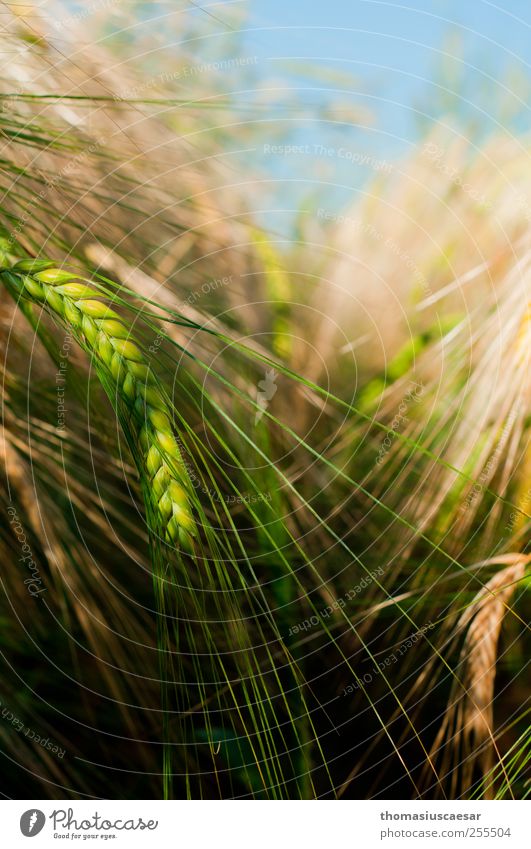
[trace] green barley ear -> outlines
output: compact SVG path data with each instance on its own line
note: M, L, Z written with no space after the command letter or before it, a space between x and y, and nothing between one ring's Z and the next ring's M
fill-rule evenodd
M134 456L141 478L145 475L149 483L150 508L154 514L163 540L189 553L193 552L193 538L197 533L189 496L189 482L174 432L169 406L142 349L118 313L113 310L102 293L73 272L57 268L53 261L42 259L27 259L12 261L7 244L0 244L1 262L0 277L12 295L41 305L65 324L81 346L91 354L111 402L120 404L127 411L128 431L134 443Z

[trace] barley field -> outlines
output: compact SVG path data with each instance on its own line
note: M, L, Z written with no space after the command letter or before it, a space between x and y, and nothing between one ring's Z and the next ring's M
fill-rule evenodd
M531 381L531 161L526 78L488 77L469 91L451 38L424 101L411 106L415 142L386 147L375 142L380 102L392 93L364 89L357 76L320 63L265 67L261 52L269 30L249 24L249 4L133 3L1 4L0 335L2 376L0 664L2 795L12 799L292 799L521 800L530 796L530 751Z

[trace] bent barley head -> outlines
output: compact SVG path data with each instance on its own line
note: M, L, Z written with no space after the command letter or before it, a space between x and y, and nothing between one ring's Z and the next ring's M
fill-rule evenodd
M114 391L112 401L122 404L127 411L130 426L139 450L135 460L141 475L145 474L150 482L150 498L159 523L161 534L167 542L179 546L187 552L192 552L196 527L188 495L188 478L174 433L169 406L147 361L142 349L120 317L96 289L73 272L55 267L55 262L41 259L26 259L10 262L8 253L4 249L0 273L2 280L13 295L38 303L66 323L77 340L93 356L98 371L104 371Z

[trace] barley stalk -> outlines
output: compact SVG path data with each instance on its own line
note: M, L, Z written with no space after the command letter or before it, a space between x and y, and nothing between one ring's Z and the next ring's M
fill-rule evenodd
M5 251L0 268L0 277L12 294L42 305L67 325L76 339L93 357L99 370L104 370L117 398L127 410L130 428L136 445L135 459L140 475L146 475L150 485L150 499L159 523L161 533L167 542L181 547L188 552L192 551L196 528L188 495L188 479L173 429L168 403L159 389L155 375L147 362L142 349L120 317L101 294L78 275L56 267L53 261L38 259L25 259L12 262Z

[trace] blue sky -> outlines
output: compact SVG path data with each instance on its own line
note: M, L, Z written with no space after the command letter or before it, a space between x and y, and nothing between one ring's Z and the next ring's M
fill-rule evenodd
M293 87L293 96L300 105L315 103L326 104L337 98L363 111L358 126L342 126L327 120L305 121L295 130L298 108L284 118L276 113L269 129L290 131L293 141L310 147L321 143L337 149L343 142L360 156L393 157L402 154L417 143L422 132L421 119L425 115L424 127L436 120L467 127L467 133L478 127L481 135L504 130L527 131L531 123L528 82L531 78L531 1L506 0L503 8L485 0L414 0L403 3L381 0L327 0L316 3L300 0L249 0L244 4L248 13L245 38L247 53L258 56L257 74L265 79L275 78L279 86ZM322 156L276 157L261 157L257 149L257 162L278 177L312 175L346 184L346 193L369 177L367 170L337 156L328 164ZM332 72L349 73L351 80L333 81ZM273 141L264 122L264 144ZM292 187L295 194L304 195L304 184ZM368 121L363 118L367 110L372 114ZM334 93L322 89L340 89Z
M291 57L301 57L321 67L346 71L358 78L360 90L365 92L366 103L376 111L392 134L408 133L412 119L411 111L419 100L429 108L429 94L436 70L445 60L444 53L453 51L453 42L448 43L450 34L457 35L462 45L464 62L461 66L469 87L466 92L457 90L474 101L474 91L489 87L495 96L503 96L496 79L500 74L517 68L531 77L531 3L527 0L509 0L503 8L482 0L412 0L404 4L379 0L328 0L318 3L296 0L251 0L247 5L252 33L247 36L248 47L264 59L268 72L282 75L282 67Z
M505 0L503 7L485 0L319 0L151 0L133 0L134 15L155 27L161 54L154 52L146 73L155 75L160 67L171 69L173 56L182 46L190 65L207 68L219 61L211 71L213 88L218 95L230 95L230 130L224 137L223 157L239 173L264 176L258 194L269 201L294 213L306 197L314 204L325 194L339 208L351 201L353 194L373 178L376 170L367 160L389 161L408 154L437 121L476 141L494 133L527 133L531 126L531 0ZM191 80L175 80L176 95L198 92L201 97L205 78L199 74ZM119 3L109 6L119 24L129 24L130 7ZM292 154L281 150L288 144L302 149ZM219 110L221 126L226 116Z

